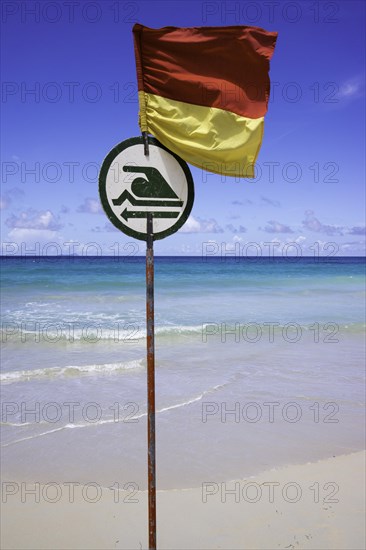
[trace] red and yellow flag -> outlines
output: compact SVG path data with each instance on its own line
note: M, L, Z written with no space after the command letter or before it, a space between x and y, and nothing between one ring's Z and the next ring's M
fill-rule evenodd
M139 121L141 131L151 133L165 146L191 164L209 171L230 176L254 177L254 165L260 149L263 134L264 116L267 111L270 88L269 63L274 51L277 33L250 26L206 27L181 28L173 27L153 29L137 24L133 28L140 108Z

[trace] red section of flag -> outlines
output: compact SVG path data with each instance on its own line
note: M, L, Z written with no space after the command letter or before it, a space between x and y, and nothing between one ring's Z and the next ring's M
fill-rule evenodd
M245 117L256 118L264 116L267 110L270 89L269 70L269 62L273 54L277 37L277 32L269 32L261 28L245 26L183 28L167 27L160 29L152 29L136 24L133 28L139 90L167 98L192 104L223 109Z

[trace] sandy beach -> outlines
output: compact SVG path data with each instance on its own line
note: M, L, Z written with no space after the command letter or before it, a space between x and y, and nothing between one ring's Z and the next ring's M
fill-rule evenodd
M303 549L355 550L364 548L364 358L364 264L360 259L315 262L310 258L294 263L266 260L258 262L202 262L200 258L160 258L156 263L157 336L156 341L157 535L158 549ZM0 380L2 397L1 438L2 505L1 544L3 549L100 550L147 548L147 500L145 274L144 257L119 266L112 258L99 258L93 265L81 260L58 259L56 263L13 260L4 261L3 346Z
M365 451L314 462L266 471L257 476L238 481L206 480L200 487L182 490L157 491L158 547L162 549L312 549L353 550L365 548L365 490ZM145 491L136 491L133 486L118 491L117 487L104 489L95 485L71 485L52 483L37 486L30 484L3 482L1 548L6 549L130 549L147 548L147 495Z

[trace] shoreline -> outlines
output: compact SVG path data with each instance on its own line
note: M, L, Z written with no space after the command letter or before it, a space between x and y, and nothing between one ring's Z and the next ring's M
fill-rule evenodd
M365 496L364 483L366 450L303 464L270 469L245 479L229 481L206 479L200 487L185 489L157 490L157 537L159 549L230 549L267 550L280 548L346 550L362 550L365 546ZM56 483L38 486L39 503L35 502L34 486L21 487L21 482L6 486L2 483L1 522L2 526L1 547L5 549L50 549L54 550L147 548L147 492L137 490L134 486L103 489L100 495L96 486L74 485L72 492L70 485L66 489Z

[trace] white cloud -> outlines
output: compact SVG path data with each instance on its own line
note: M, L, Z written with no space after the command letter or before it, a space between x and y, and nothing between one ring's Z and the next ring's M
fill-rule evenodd
M345 252L353 253L356 255L365 255L366 250L365 247L365 242L363 241L353 241L349 242L343 243L339 245L340 249L340 251Z
M271 206L280 207L281 205L279 201L272 199L269 198L264 196L261 196L261 204L269 205Z
M212 218L208 220L203 219L198 217L196 218L190 215L186 222L180 230L181 233L223 233L223 229L219 225L216 220Z
M329 236L340 235L342 236L344 233L344 227L337 226L324 224L319 221L315 216L314 212L311 210L307 210L305 213L306 219L302 222L304 227L309 230L314 232L323 233Z
M200 232L200 223L193 216L189 216L187 220L183 226L180 230L180 232L185 233L196 233Z
M91 230L93 233L112 232L120 232L120 230L115 227L112 223L108 221L102 227L98 225L91 229Z
M239 227L236 227L231 224L227 224L229 225L226 225L226 229L231 232L234 233L246 233L247 231L246 227L239 225Z
M267 222L268 224L269 225L265 226L264 231L270 233L293 233L293 230L288 226L277 221L273 220Z
M85 198L83 204L82 204L77 208L77 212L81 213L85 213L96 214L102 213L102 209L100 204L98 200L91 198Z
M44 231L44 230L57 231L64 226L60 222L59 217L56 217L50 210L42 211L36 211L32 209L28 209L27 211L23 211L17 217L14 213L6 219L5 224L11 229L30 229Z
M19 241L26 242L31 242L46 241L55 240L57 236L57 232L52 230L44 229L21 228L15 227L8 234L8 238L17 242Z
M300 244L306 240L306 237L302 235L300 235L293 241L295 242L299 244Z
M4 192L1 197L0 200L0 209L2 210L8 208L12 202L16 201L19 202L22 198L24 196L24 192L21 188L15 187Z
M363 77L358 76L347 80L340 84L339 91L339 97L343 99L351 99L363 96L364 88Z
M366 235L366 227L364 226L355 226L353 227L348 229L347 232L348 233L354 235Z

